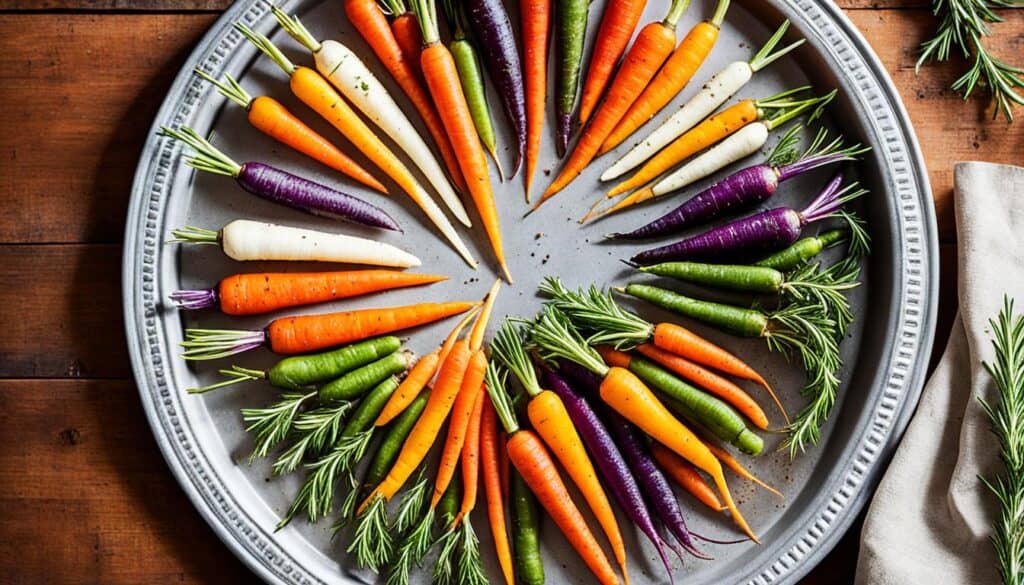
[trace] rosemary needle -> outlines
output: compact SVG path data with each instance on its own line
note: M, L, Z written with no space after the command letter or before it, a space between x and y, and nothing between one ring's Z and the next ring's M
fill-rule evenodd
M990 321L996 358L994 363L983 363L994 380L999 399L994 405L979 396L979 402L992 423L992 430L998 439L999 455L1004 467L1003 473L990 480L980 478L996 496L999 502L999 513L995 521L992 541L998 560L1000 573L1005 584L1019 585L1024 582L1024 524L1020 520L1024 515L1024 315L1014 313L1013 300L1004 297L1004 306L997 318Z

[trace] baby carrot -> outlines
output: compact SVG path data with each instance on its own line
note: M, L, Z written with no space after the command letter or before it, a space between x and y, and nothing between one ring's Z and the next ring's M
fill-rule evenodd
M213 84L221 94L247 111L248 120L251 125L272 138L338 171L363 184L383 193L387 193L387 188L360 165L345 154L336 146L303 122L278 101L269 96L252 97L230 74L225 74L223 80L217 80L202 70L196 69L196 74Z
M467 311L477 305L470 302L450 302L446 303L423 303L391 308L368 309L313 315L303 315L276 319L262 330L225 330L187 329L185 333L186 340L180 344L185 350L183 358L198 360L221 358L267 345L274 353L285 354L307 353L425 324Z
M528 204L530 188L539 155L544 119L544 112L548 82L547 77L548 43L550 34L551 8L551 0L523 0L520 7L522 24L524 84L525 84L527 127L525 184L525 197Z
M619 584L618 579L600 546L589 529L581 513L574 503L559 474L555 464L540 438L533 432L519 427L509 398L504 387L503 376L492 363L487 370L486 387L499 419L508 434L506 445L509 459L524 481L602 585Z
M512 279L507 266L501 237L499 220L485 154L471 116L465 96L460 85L452 82L458 75L452 55L440 41L435 0L414 0L413 5L419 20L424 40L420 61L426 81L456 152L471 195L489 239L500 268L506 280L511 283Z
M649 343L640 345L635 349L641 354L676 374L696 384L726 401L746 416L754 425L763 430L768 429L768 419L764 412L756 402L741 388L731 381L687 359L661 349ZM780 403L779 407L788 424L788 417Z
M651 446L652 455L664 472L680 486L709 508L717 512L725 509L715 492L699 473L692 465L658 442L653 442Z
M490 527L498 560L506 585L515 585L514 567L508 533L506 526L506 510L501 477L499 436L497 415L489 399L483 398L479 446L484 491Z
M585 83L582 92L579 118L581 125L587 122L598 103L620 58L625 50L644 10L647 0L610 0L606 5L597 34Z
M217 305L223 313L230 315L250 315L270 312L284 308L294 307L359 296L381 291L433 283L448 278L444 276L411 273L389 270L353 270L347 271L308 273L260 273L238 274L224 278L215 288L177 291L169 296L181 308L190 310L207 308Z
M731 0L719 0L717 7L710 21L701 22L694 26L681 42L652 81L644 90L623 116L613 132L608 136L601 146L600 154L610 151L620 144L668 104L686 86L708 56L717 40L721 25Z
M453 523L457 524L475 509L479 487L481 421L483 405L488 401L482 384L474 405L460 459L464 489L462 503L459 511Z
M410 60L405 57L397 40L389 27L386 17L376 0L344 0L345 13L349 20L366 41L382 63L413 104L426 126L440 152L454 186L461 191L466 191L466 185L453 149L439 117L418 73L419 64L418 53Z
M756 484L780 498L784 498L783 494L755 476L742 465L730 452L708 440L704 440L705 444L712 453L724 464L738 475Z

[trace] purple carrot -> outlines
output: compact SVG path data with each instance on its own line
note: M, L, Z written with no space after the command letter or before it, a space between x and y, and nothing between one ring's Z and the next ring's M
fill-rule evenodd
M787 141L783 139L769 157L767 162L740 170L704 190L664 215L632 231L612 234L615 239L643 239L671 234L699 223L703 223L735 209L753 206L770 198L776 191L780 183L815 169L840 162L852 160L867 150L856 145L843 149L841 137L822 147L825 135L822 130L805 152L796 161L787 151Z
M544 376L545 386L559 396L563 403L573 424L579 432L588 450L595 456L594 461L610 488L619 505L653 544L673 584L672 568L667 559L664 548L666 544L658 533L644 501L641 491L626 462L611 436L587 401L571 387L563 377L550 367L545 365L540 368Z
M259 162L237 163L189 127L183 127L177 130L162 126L160 134L182 141L196 151L195 155L187 159L186 163L193 168L217 174L233 177L243 189L257 196L319 216L348 220L365 225L398 231L402 231L396 221L382 209L361 199L316 182Z
M856 182L841 189L842 173L837 173L816 198L802 211L781 207L758 213L723 225L673 243L644 251L632 257L631 261L637 264L646 265L673 260L721 260L725 257L734 257L758 253L767 253L792 244L799 238L804 225L830 217L846 203L864 194L866 190L856 189Z
M517 154L512 176L516 175L521 167L525 152L526 132L525 92L519 55L513 30L508 14L500 0L466 0L466 14L475 35L479 42L489 75L497 87L504 106L505 113L514 130L517 144Z
M639 486L648 501L652 503L660 519L686 551L699 558L709 558L698 549L693 541L693 535L687 528L676 498L671 486L644 447L631 424L620 416L604 408L607 423L605 427L614 437L615 442L632 472L633 476L639 480ZM560 373L595 394L599 394L601 382L600 377L584 367L568 360L559 360ZM666 542L681 559L683 556L680 550L671 542Z
M610 431L615 437L620 448L631 465L634 475L638 477L642 488L664 524L670 532L688 552L699 558L708 559L709 557L696 548L692 535L687 527L675 493L667 479L655 463L634 426L618 414L606 408L605 413Z

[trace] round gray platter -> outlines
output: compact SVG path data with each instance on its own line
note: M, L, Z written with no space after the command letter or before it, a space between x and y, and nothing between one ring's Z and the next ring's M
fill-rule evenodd
M257 383L200 396L186 395L184 389L210 382L227 362L267 368L275 357L259 350L220 362L187 365L175 355L185 326L259 328L275 315L237 319L207 312L185 315L166 303L168 293L179 288L211 287L222 277L241 271L313 269L313 265L238 264L208 245L191 248L165 244L171 228L189 223L216 229L232 219L246 217L378 237L420 255L424 271L449 275L450 280L430 287L393 292L292 312L316 312L432 300L481 298L495 276L487 246L477 229L468 235L482 268L474 273L442 242L401 195L386 200L272 142L247 125L244 113L190 73L195 68L235 75L252 94L272 94L327 137L344 140L289 94L283 75L230 28L238 20L269 34L300 65L311 60L275 26L267 3L247 0L235 3L201 41L177 77L157 117L137 171L127 223L123 278L126 326L136 379L149 421L171 469L194 504L225 543L264 580L283 583L355 583L373 576L347 571L344 543L329 540L330 519L311 526L300 519L275 534L274 526L296 492L299 477L271 478L267 463L246 464L250 444L237 409L268 404L276 392ZM851 172L871 191L860 206L870 225L874 248L861 287L851 296L859 319L843 345L842 395L820 444L795 461L774 450L780 439L769 436L767 454L750 464L757 474L787 494L784 502L733 477L730 483L764 545L707 546L715 561L688 560L676 573L692 583L794 583L832 548L867 500L916 403L932 341L936 300L936 233L926 172L909 121L889 78L865 42L833 3L805 0L735 0L717 46L695 79L704 79L732 60L747 59L785 17L792 20L791 38L804 35L809 42L795 54L758 75L737 97L762 97L809 82L819 91L840 88L825 123L874 148ZM602 158L562 194L525 220L521 178L495 186L515 285L502 290L494 321L507 314L530 315L539 307L535 286L544 275L558 275L570 285L622 283L630 277L618 260L638 248L601 242L603 233L639 224L679 202L671 199L580 229L575 221L600 191L597 176L612 158ZM190 125L240 161L263 160L344 188L385 206L405 228L405 234L382 234L309 216L251 197L226 178L197 174L185 166L180 145L155 136L157 125ZM340 1L286 1L284 9L298 13L317 37L338 39L362 55L403 105L407 102L343 15ZM801 373L755 340L739 341L698 326L698 330L745 357L770 378L792 413L800 408ZM551 583L586 583L593 579L553 526L545 526L543 553ZM633 583L667 582L648 544L631 528L625 531L630 554ZM737 534L725 517L713 518L685 495L681 497L691 529L712 537L732 538ZM798 207L821 186L830 170L786 183L775 200ZM534 191L539 192L557 169L550 112ZM417 352L429 350L452 325L446 322L410 332L408 345ZM711 14L711 0L696 0L682 21L681 32ZM501 147L510 144L496 96L491 96ZM651 1L642 22L660 18L668 2ZM588 53L604 3L596 0L592 6ZM492 572L489 532L477 517L485 557ZM697 80L658 117L662 119L699 88ZM671 317L647 307L636 307L651 320ZM507 169L512 163L508 149L499 153Z

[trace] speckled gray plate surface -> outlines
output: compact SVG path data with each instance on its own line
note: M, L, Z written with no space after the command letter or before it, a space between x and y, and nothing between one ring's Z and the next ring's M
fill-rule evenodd
M379 236L422 257L424 271L450 275L450 280L430 287L393 292L295 312L323 312L345 307L389 306L424 300L480 298L495 277L485 240L474 230L469 241L483 267L472 272L435 234L401 195L386 201L269 140L247 125L244 113L190 73L194 67L235 75L252 94L273 94L312 126L340 143L344 140L289 94L283 74L230 29L239 20L267 33L300 65L310 59L275 26L267 3L244 0L232 6L200 43L172 85L138 166L127 223L123 275L126 325L135 373L145 410L170 467L197 508L230 549L267 581L285 583L351 583L367 576L348 572L343 542L329 540L330 520L313 526L299 520L276 534L272 529L299 486L297 477L271 478L267 464L245 464L250 445L237 409L270 403L276 393L258 383L197 397L185 394L183 389L209 382L228 361L188 366L175 354L184 326L259 328L274 316L229 318L209 311L185 315L166 304L167 293L179 288L209 287L228 274L265 269L297 270L311 265L240 264L227 259L215 248L165 245L170 229L188 223L216 229L232 219L244 217L365 235L373 232L312 217L251 197L226 178L197 174L185 166L180 145L155 136L156 125L191 125L239 161L261 160L334 184L386 206L407 231ZM732 60L747 59L785 17L793 20L792 36L803 35L810 41L793 56L759 74L737 97L763 97L810 81L820 90L841 89L826 122L874 149L852 172L872 191L860 207L870 223L874 247L862 287L852 295L859 319L843 346L843 388L837 408L819 446L795 462L772 450L780 438L768 437L769 452L750 466L787 495L783 503L735 478L730 481L763 545L708 546L714 562L690 560L676 574L691 583L794 583L830 550L867 500L916 403L932 341L937 280L935 226L926 174L907 116L886 73L859 34L832 3L806 0L735 0L716 48L695 79L703 79ZM618 261L637 247L600 243L603 233L637 225L679 202L671 199L580 229L575 221L599 192L597 177L612 157L599 160L564 193L525 220L521 178L496 186L514 285L503 290L495 314L532 314L540 304L534 287L545 274L559 275L570 285L623 282L629 276ZM343 16L340 0L285 2L321 38L335 38L359 52L403 105L408 103ZM800 406L801 373L755 341L739 341L700 327L696 328L748 358L778 387L792 413ZM550 583L589 583L593 579L553 526L545 526L543 551ZM667 582L648 545L631 527L626 530L634 584ZM732 538L736 534L725 518L713 518L685 497L690 528L710 537ZM786 183L776 200L799 206L826 180L828 170ZM535 189L538 193L556 169L550 111ZM447 322L410 332L410 348L427 351L452 324ZM696 0L682 20L681 31L711 14L712 1ZM275 357L259 350L231 360L247 367L269 367ZM510 144L496 96L492 95L501 146ZM478 518L485 559L493 572L489 533ZM643 22L660 17L668 2L650 1ZM659 118L663 119L700 87L695 81ZM591 43L604 2L596 0L591 10ZM652 320L668 316L645 307L637 307ZM508 169L512 153L500 152Z

